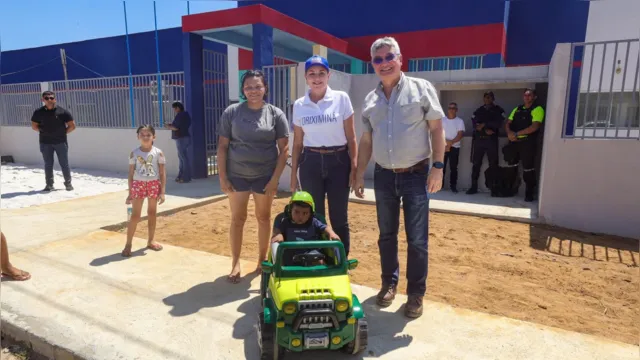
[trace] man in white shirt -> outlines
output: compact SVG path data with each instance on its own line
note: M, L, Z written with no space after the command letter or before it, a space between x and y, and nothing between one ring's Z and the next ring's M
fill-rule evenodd
M447 116L442 119L442 123L445 134L446 144L444 162L444 173L446 173L447 164L450 163L450 188L452 192L457 193L458 164L461 142L465 129L464 121L456 115L458 110L457 103L451 102L448 106L448 111ZM444 186L444 174L443 176L443 188Z

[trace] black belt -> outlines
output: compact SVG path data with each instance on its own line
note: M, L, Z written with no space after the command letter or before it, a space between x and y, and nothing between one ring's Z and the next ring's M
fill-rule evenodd
M305 150L308 150L314 152L325 154L334 153L346 150L348 146L344 145L341 145L343 146L325 147L305 147Z

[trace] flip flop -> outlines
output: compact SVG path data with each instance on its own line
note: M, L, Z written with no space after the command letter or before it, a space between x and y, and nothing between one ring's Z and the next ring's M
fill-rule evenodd
M163 249L162 245L156 243L154 244L149 244L148 243L147 248L155 251L161 251Z
M227 279L228 279L228 281L234 284L236 284L240 282L240 279L241 275L239 274L235 275L229 275Z
M125 249L123 249L122 253L121 253L123 257L130 257L131 255L131 246L125 246Z
M17 281L25 281L30 279L31 275L27 272L22 270L18 270L19 274L11 274L4 272L1 273L3 277L8 277L12 280Z

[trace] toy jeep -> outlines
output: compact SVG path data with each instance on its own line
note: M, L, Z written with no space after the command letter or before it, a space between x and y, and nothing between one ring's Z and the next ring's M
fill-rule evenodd
M274 260L270 250L269 260L262 262L262 273L261 290L263 309L259 315L258 334L258 341L261 351L261 359L283 359L285 351L298 352L313 350L340 350L352 354L357 354L366 349L368 341L368 328L363 309L356 295L352 294L348 271L357 267L358 261L354 259L347 260L343 244L339 241L293 241L279 243Z

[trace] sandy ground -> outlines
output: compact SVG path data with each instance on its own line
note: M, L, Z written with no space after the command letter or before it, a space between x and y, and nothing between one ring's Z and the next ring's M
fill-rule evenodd
M430 255L427 299L465 308L599 336L627 343L638 344L637 320L639 313L638 288L638 244L635 240L591 234L539 225L534 226L518 223L458 215L430 213ZM159 218L157 224L156 241L229 256L228 233L230 212L227 200ZM352 273L353 282L377 288L380 284L375 206L351 203L350 208L350 221L352 232L351 257L359 259L359 268ZM257 260L257 223L250 215L245 227L242 258L252 262ZM401 215L400 236L401 292L405 292L406 239ZM141 222L135 236L147 238L147 223ZM283 209L287 199L279 199L274 202L273 215ZM251 200L248 211L253 215L254 208Z
M20 164L10 164L2 165L0 171L0 185L1 198L0 205L2 209L11 209L22 208L106 193L111 192L126 190L128 186L126 174L117 174L111 172L71 168L73 191L66 191L64 187L64 179L56 161L54 168L54 191L50 193L41 192L45 185L44 167L33 166Z

